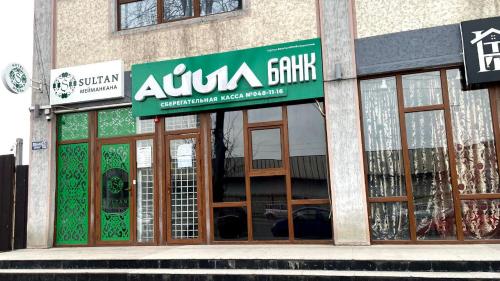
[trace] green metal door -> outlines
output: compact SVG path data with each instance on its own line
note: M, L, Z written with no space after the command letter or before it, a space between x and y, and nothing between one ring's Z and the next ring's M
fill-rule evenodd
M131 226L130 211L132 184L130 180L130 144L126 143L120 144L103 144L101 148L100 179L100 241L129 241L131 237Z
M56 237L55 242L56 245L84 245L88 243L88 182L89 178L88 163L88 143L79 143L77 144L69 144L59 145L58 150L57 181Z

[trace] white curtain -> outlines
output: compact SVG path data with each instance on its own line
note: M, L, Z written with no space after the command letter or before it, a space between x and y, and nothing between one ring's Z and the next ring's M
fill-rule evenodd
M401 148L401 140L395 77L382 79L366 80L361 82L361 93L363 113L365 155L366 154L369 193L371 197L406 196L405 188L404 169ZM406 203L397 202L393 203L371 203L370 208L370 219L372 240L395 240L408 239L408 212Z

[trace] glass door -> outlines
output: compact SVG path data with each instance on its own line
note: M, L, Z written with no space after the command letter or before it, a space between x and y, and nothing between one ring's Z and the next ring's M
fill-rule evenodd
M136 181L134 186L136 195L135 204L136 202L136 242L142 244L155 244L156 230L155 192L156 194L155 179L154 140L145 138L147 139L140 139L135 141L136 149L136 166Z
M202 225L201 211L203 206L200 185L201 181L200 172L200 155L199 134L185 134L181 135L169 136L166 139L167 155L167 179L166 183L167 195L167 244L196 244L202 242Z
M125 141L116 143L102 143L98 146L100 159L100 167L98 173L99 180L96 205L98 212L96 223L97 227L98 241L102 244L128 244L132 239L132 208L133 201L130 198L134 198L133 189L133 180L131 176L133 172L131 157L131 143Z

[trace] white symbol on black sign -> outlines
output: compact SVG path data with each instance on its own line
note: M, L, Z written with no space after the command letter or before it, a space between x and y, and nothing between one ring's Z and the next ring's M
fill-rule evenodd
M500 40L496 40L498 36L500 39L500 30L494 29L496 28L492 28L484 32L482 31L477 31L473 32L475 35L475 39L471 40L471 44L476 45L478 54L480 72L496 71L500 69Z

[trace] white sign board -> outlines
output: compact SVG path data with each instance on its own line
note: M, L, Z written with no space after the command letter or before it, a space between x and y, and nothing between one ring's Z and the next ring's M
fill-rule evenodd
M124 81L123 62L119 60L113 61L51 70L50 91L50 104L55 105L75 103L100 100L119 98L124 97Z
M2 75L2 80L5 87L11 92L17 94L24 92L28 88L28 84L29 76L27 72L23 66L17 63L10 63L5 69Z
M152 148L150 147L138 147L137 150L137 168L150 168L152 164Z
M190 168L192 167L193 153L193 145L189 143L187 144L183 144L178 146L177 151L177 168Z

